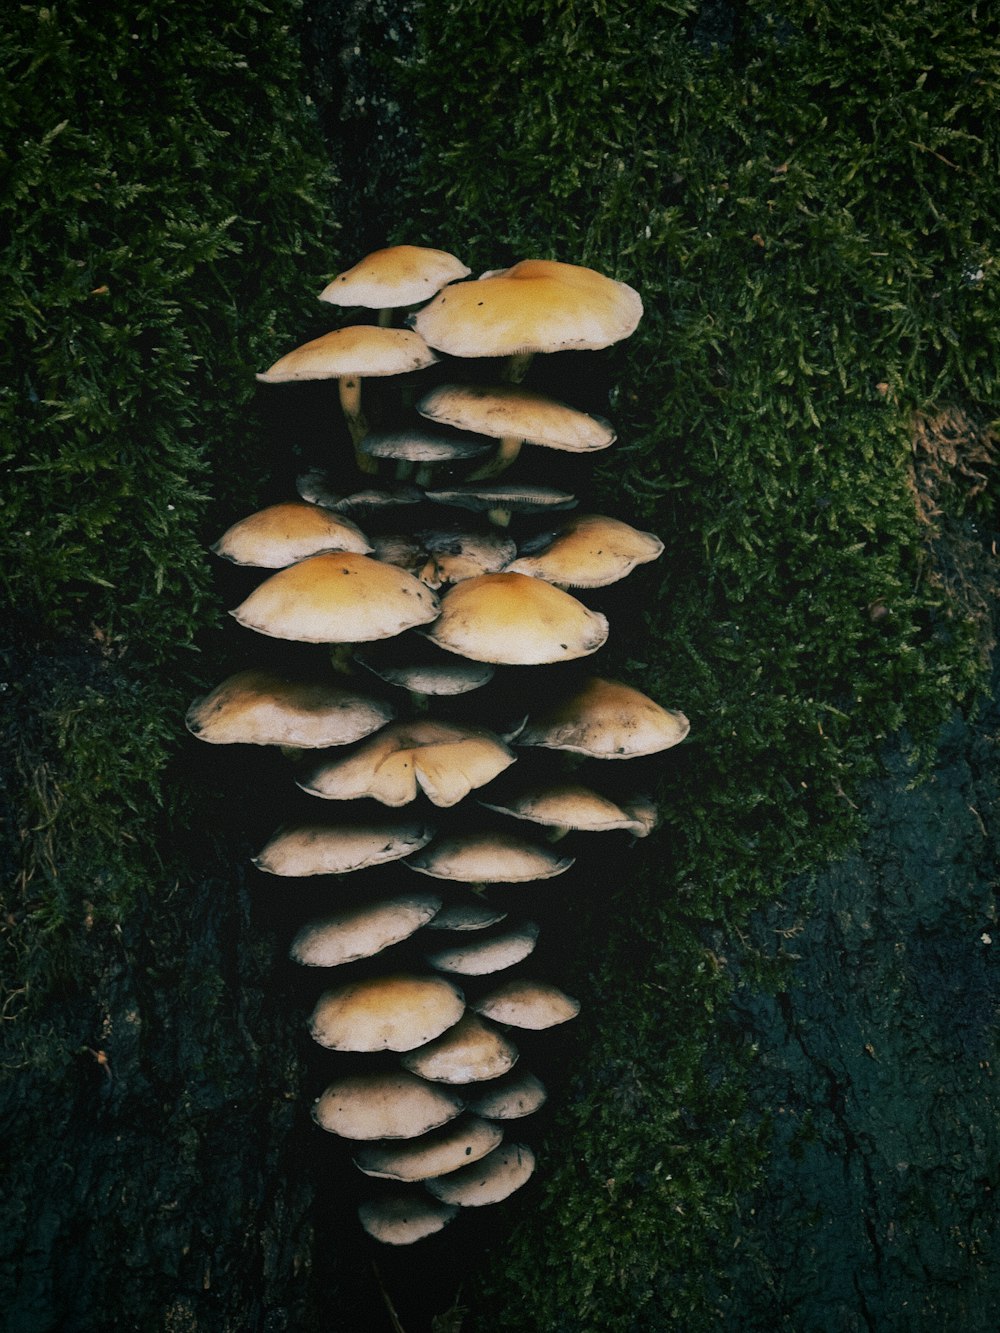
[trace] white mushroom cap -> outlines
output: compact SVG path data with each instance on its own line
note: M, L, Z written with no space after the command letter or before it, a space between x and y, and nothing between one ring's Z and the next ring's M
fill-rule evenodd
M546 1102L547 1095L544 1085L534 1074L518 1068L496 1080L492 1084L468 1089L465 1098L467 1107L476 1114L489 1119L517 1119L532 1114Z
M246 670L231 676L206 695L193 702L186 716L186 725L199 739L212 743L236 743L316 748L347 744L361 739L385 725L396 712L390 705L350 688L324 681L289 680L266 671Z
M366 1052L386 1050L408 1051L431 1041L459 1021L465 1009L463 993L455 984L440 976L405 974L394 974L347 983L327 991L318 1000L310 1020L310 1033L320 1045L332 1050Z
M413 305L428 300L445 285L468 276L471 270L453 255L438 249L409 245L397 245L372 252L351 268L337 275L320 293L319 300L338 305L385 309Z
M405 861L410 868L433 877L473 883L517 883L550 878L565 872L573 863L573 858L560 858L548 848L539 846L513 834L490 831L462 833L439 839L425 851Z
M482 1158L502 1142L503 1132L497 1125L474 1117L465 1116L419 1138L388 1145L373 1145L360 1148L354 1157L355 1164L367 1175L402 1181L419 1181L445 1174Z
M407 629L434 621L439 611L436 595L418 580L395 566L385 565L364 555L331 553L312 556L269 577L231 614L240 624L268 636L305 642L344 643L367 642L397 635Z
M296 381L395 376L425 368L439 359L418 334L410 330L363 325L336 329L304 344L282 357L266 371L255 375L258 382L279 383Z
M440 615L426 636L441 648L471 659L507 665L538 665L575 659L596 652L607 639L609 628L607 619L556 587L525 575L500 572L467 579L451 587L441 598Z
M373 1238L385 1244L402 1245L413 1243L441 1230L457 1214L457 1207L446 1205L435 1199L408 1192L400 1193L365 1201L359 1206L358 1213L362 1227Z
M345 907L303 925L294 938L290 950L292 959L306 966L328 968L372 956L407 938L429 922L441 907L442 899L435 894L404 893L372 902Z
M524 260L508 269L491 271L477 281L448 285L412 319L412 325L431 346L450 355L465 357L502 357L518 354L576 349L602 349L632 334L643 314L641 298L634 289L587 268L546 260Z
M518 1051L512 1042L494 1026L468 1010L456 1025L435 1040L403 1056L401 1062L407 1070L426 1079L450 1085L462 1085L495 1078L510 1070L518 1058Z
M524 1144L506 1144L499 1147L478 1162L445 1176L424 1181L429 1192L444 1203L467 1207L489 1205L503 1201L526 1183L534 1172L535 1160L532 1150Z
M214 553L239 565L278 569L295 563L311 555L331 551L349 551L359 554L371 553L372 546L359 527L350 520L302 500L272 505L233 524L211 548Z
M532 444L570 452L592 452L609 447L617 438L611 424L602 418L590 415L546 395L512 384L488 385L445 384L436 387L422 397L415 406L421 415L438 423L496 438L515 438Z
M330 824L311 824L280 828L253 861L257 868L267 873L290 877L348 873L404 857L427 844L435 831L420 823L385 820L377 823L340 825Z
M506 567L509 572L517 572L565 586L586 588L607 586L625 577L639 564L655 560L664 550L663 542L652 534L640 531L620 520L598 515L572 516L556 533L547 533L524 544L520 556Z
M525 922L488 936L476 935L469 941L427 952L424 956L429 965L444 972L468 976L480 976L497 972L516 965L534 950L540 928L533 922Z
M316 1101L312 1111L313 1119L324 1130L352 1140L408 1139L419 1136L456 1118L463 1109L463 1099L448 1089L437 1086L404 1070L395 1069L366 1072L343 1076L333 1081Z
M510 1026L532 1030L541 1030L572 1019L579 1013L580 1003L550 984L515 978L502 983L487 995L470 1004L470 1008L495 1022Z
M422 792L438 807L450 807L464 798L472 790L489 782L515 761L512 753L500 739L483 730L426 718L389 725L344 756L322 763L297 784L307 792L324 798L343 800L370 797L394 808L409 803Z
M593 676L566 699L529 720L516 738L518 744L565 750L595 758L620 759L649 755L669 748L683 740L690 730L690 723L682 713L665 709L633 687Z

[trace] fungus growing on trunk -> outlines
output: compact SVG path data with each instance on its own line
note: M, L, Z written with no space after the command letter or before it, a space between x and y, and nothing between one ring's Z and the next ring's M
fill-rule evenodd
M636 836L645 836L650 830L648 818L638 818L628 806L623 807L582 785L566 782L529 788L501 800L479 802L486 808L519 819L548 826L553 840L573 831L596 832L626 830Z
M283 568L316 554L335 551L370 554L374 548L359 527L349 519L302 501L274 504L233 524L210 548L216 554L238 565L275 569Z
M484 1157L501 1143L504 1133L496 1124L467 1115L417 1139L384 1145L373 1144L359 1149L352 1160L368 1176L407 1182L421 1181L450 1172Z
M351 982L327 991L318 999L309 1023L310 1033L316 1042L327 1049L353 1052L408 1051L430 1042L458 1022L465 1010L463 993L455 984L442 977L400 973Z
M186 716L186 726L198 738L209 743L269 745L306 749L338 746L358 741L384 726L396 714L391 705L354 689L323 680L289 679L267 671L248 669L228 678L191 705Z
M319 300L344 307L359 306L378 310L380 325L389 325L393 309L426 302L444 286L468 276L471 270L453 255L438 249L409 245L397 245L372 252L349 269L337 275L319 294Z
M312 1114L314 1121L326 1131L351 1140L371 1141L414 1138L448 1123L460 1114L464 1106L463 1099L449 1089L440 1087L405 1070L391 1069L371 1071L343 1076L331 1082L314 1104Z
M488 935L475 934L471 939L462 943L425 952L425 961L434 968L448 973L469 976L488 975L516 965L531 954L538 938L539 928L534 922L525 922Z
M347 825L316 823L280 828L252 862L262 871L284 877L308 877L316 875L344 874L403 858L425 846L431 840L434 831L421 823L385 822Z
M290 947L290 958L308 967L330 968L373 956L411 936L430 921L442 906L442 899L435 894L404 893L370 902L344 907L304 924L296 934Z
M424 1181L424 1185L433 1196L446 1204L470 1207L489 1205L501 1202L527 1183L535 1169L535 1157L530 1148L523 1144L506 1144L497 1148L478 1162L441 1177Z
M469 1089L464 1095L468 1109L484 1118L502 1120L522 1118L532 1114L544 1104L547 1098L547 1092L542 1082L531 1072L519 1068L486 1086Z
M573 515L557 531L541 534L522 544L518 557L507 566L507 572L518 572L565 587L588 588L609 586L627 576L637 565L657 559L664 552L663 542L652 534L643 532L620 520L599 515Z
M463 832L441 838L423 851L417 852L404 863L412 869L432 877L474 884L527 882L554 877L565 872L573 863L574 857L559 857L552 851L513 834L504 832L488 831L484 832Z
M620 682L591 677L566 698L529 720L516 737L516 744L564 750L599 759L624 759L657 753L681 742L689 733L690 723L682 713L665 709L637 690Z
M494 1026L467 1010L458 1023L433 1041L402 1056L401 1062L405 1069L431 1082L453 1085L464 1085L496 1078L510 1071L518 1057L518 1051L512 1042Z
M550 984L517 978L509 980L469 1005L474 1011L500 1024L532 1030L542 1030L570 1020L580 1012L580 1003Z
M396 1246L414 1243L440 1231L459 1212L455 1205L446 1205L435 1199L410 1192L398 1192L365 1201L358 1208L359 1221L366 1233L382 1243Z

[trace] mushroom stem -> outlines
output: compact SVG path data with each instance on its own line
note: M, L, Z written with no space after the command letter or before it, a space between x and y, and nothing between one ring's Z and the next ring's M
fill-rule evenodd
M354 674L353 656L354 644L350 643L337 643L330 645L330 663L334 671L341 674L350 675Z
M391 327L393 323L393 318L394 310L390 307L384 307L379 309L377 317L377 323L379 327Z
M487 463L467 476L466 481L476 481L492 478L502 474L515 462L521 450L522 440L517 437L502 437L499 442L498 448Z
M509 525L513 512L510 508L496 507L488 510L488 518L491 523L498 527L505 528Z
M361 376L345 375L338 380L340 403L353 444L356 464L360 471L367 474L375 474L377 470L377 460L361 452L359 447L362 439L368 434L369 426L361 405Z
M518 384L522 382L533 357L533 352L512 353L506 358L499 377L503 383Z

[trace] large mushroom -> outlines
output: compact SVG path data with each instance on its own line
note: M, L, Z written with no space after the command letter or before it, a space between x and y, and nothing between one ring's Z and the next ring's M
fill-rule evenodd
M623 759L645 756L670 748L683 740L690 730L690 723L683 713L666 709L629 685L592 676L566 697L529 720L516 737L516 744L550 748L602 759Z

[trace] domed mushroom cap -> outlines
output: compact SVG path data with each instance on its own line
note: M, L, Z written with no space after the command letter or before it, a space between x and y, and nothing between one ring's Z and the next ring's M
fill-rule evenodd
M311 1035L324 1048L343 1051L368 1052L386 1050L407 1051L423 1045L439 1036L461 1019L465 1007L463 994L455 984L440 976L422 976L406 973L354 981L325 992L317 1002L309 1023Z
M483 730L421 717L413 721L393 723L361 744L351 754L321 764L297 784L307 792L324 798L343 800L370 797L392 807L404 806L423 792L438 807L450 807L464 798L470 791L491 781L514 762L514 756L502 740Z
M304 642L343 643L364 642L390 637L435 619L439 611L436 595L421 582L397 567L383 564L362 554L331 554L314 555L267 578L232 614L239 623L267 636Z
M452 254L438 249L409 245L398 245L377 250L334 278L318 296L321 301L342 306L356 306L383 309L412 305L426 301L447 284L468 276L471 270Z
M418 822L401 823L387 820L377 823L341 825L329 824L312 824L280 828L253 861L259 870L286 877L299 877L329 874L343 874L402 858L426 845L433 836L433 830Z
M523 820L561 829L592 832L625 830L642 837L651 830L645 821L591 789L575 783L561 783L542 787L532 787L498 802L479 802L486 808Z
M359 1206L358 1215L363 1229L375 1239L385 1244L402 1245L414 1243L441 1230L457 1214L457 1207L443 1204L436 1199L403 1192L366 1201Z
M370 432L361 443L362 452L372 457L406 462L436 464L460 461L480 456L490 448L489 443L468 433L457 433L446 435L441 431L435 431L415 426L405 430Z
M516 738L518 744L565 750L595 758L616 759L645 756L667 749L683 740L689 732L690 723L682 713L665 709L633 687L593 676L564 701L530 719Z
M412 869L432 877L472 883L517 883L550 878L565 872L573 863L574 858L560 857L550 850L508 833L490 831L462 833L440 839L425 850L409 858L405 863Z
M380 1070L344 1076L333 1081L313 1105L312 1117L322 1129L345 1138L364 1141L414 1138L447 1123L458 1116L463 1108L463 1100L454 1092L426 1081L404 1070Z
M365 325L336 329L304 344L282 357L266 371L256 375L256 380L267 383L281 383L295 381L395 376L425 368L439 360L418 333L406 330Z
M604 348L632 334L643 314L641 298L634 289L587 268L546 260L524 260L508 269L491 271L475 282L454 284L444 289L412 319L412 324L430 346L451 355L463 357L502 357L515 354Z
M386 724L395 714L392 706L358 691L323 681L289 680L266 671L246 670L231 676L206 695L193 702L186 716L186 725L199 739L213 743L237 743L312 748L340 745L358 741Z
M469 976L487 975L517 965L534 950L540 928L533 922L524 922L488 936L477 935L469 941L425 953L424 957L429 965L440 971Z
M654 560L662 554L664 546L660 539L619 520L598 515L585 515L571 518L555 533L547 533L524 544L519 557L508 565L507 572L516 572L570 587L604 587L625 578L638 564Z
M361 1148L354 1156L355 1163L366 1175L402 1181L419 1181L446 1174L481 1158L498 1146L503 1137L502 1130L494 1124L474 1117L465 1116L419 1138L391 1145L372 1145Z
M580 1012L580 1003L553 986L545 983L516 978L507 981L470 1005L473 1010L497 1023L532 1030L541 1030L571 1020Z
M307 923L297 932L290 949L290 958L306 966L327 968L370 957L409 937L433 918L442 905L442 899L435 894L403 893L374 902L349 906Z
M510 1070L519 1056L515 1045L495 1027L474 1014L467 1012L457 1024L435 1040L403 1056L401 1062L408 1071L434 1082L457 1086L495 1078Z
M426 1180L424 1185L432 1195L444 1203L466 1207L489 1205L503 1201L526 1183L534 1172L535 1160L532 1150L522 1143L500 1146L478 1162L443 1177Z
M509 665L537 665L575 659L596 652L607 639L609 628L606 618L552 585L525 575L501 572L465 580L451 587L441 599L440 616L426 636L440 647L473 660Z
M467 385L445 384L435 388L421 398L416 406L420 415L442 424L496 438L516 438L533 444L569 452L591 452L609 447L616 438L612 425L602 418L589 415L554 398L516 385Z
M465 1097L467 1107L476 1114L489 1119L517 1119L532 1114L544 1104L547 1098L546 1089L540 1080L532 1073L518 1069L498 1079L492 1085L469 1089Z
M356 655L362 665L388 683L416 694L431 696L451 696L469 692L487 684L495 673L492 665L464 659L458 660L440 652L441 661L423 661L419 650L414 648L414 660L407 662L391 662L382 660L369 653ZM435 655L440 651L433 648Z
M302 500L272 505L233 524L211 547L214 553L239 565L279 569L321 552L348 551L358 554L368 554L374 549L358 526L350 520Z

